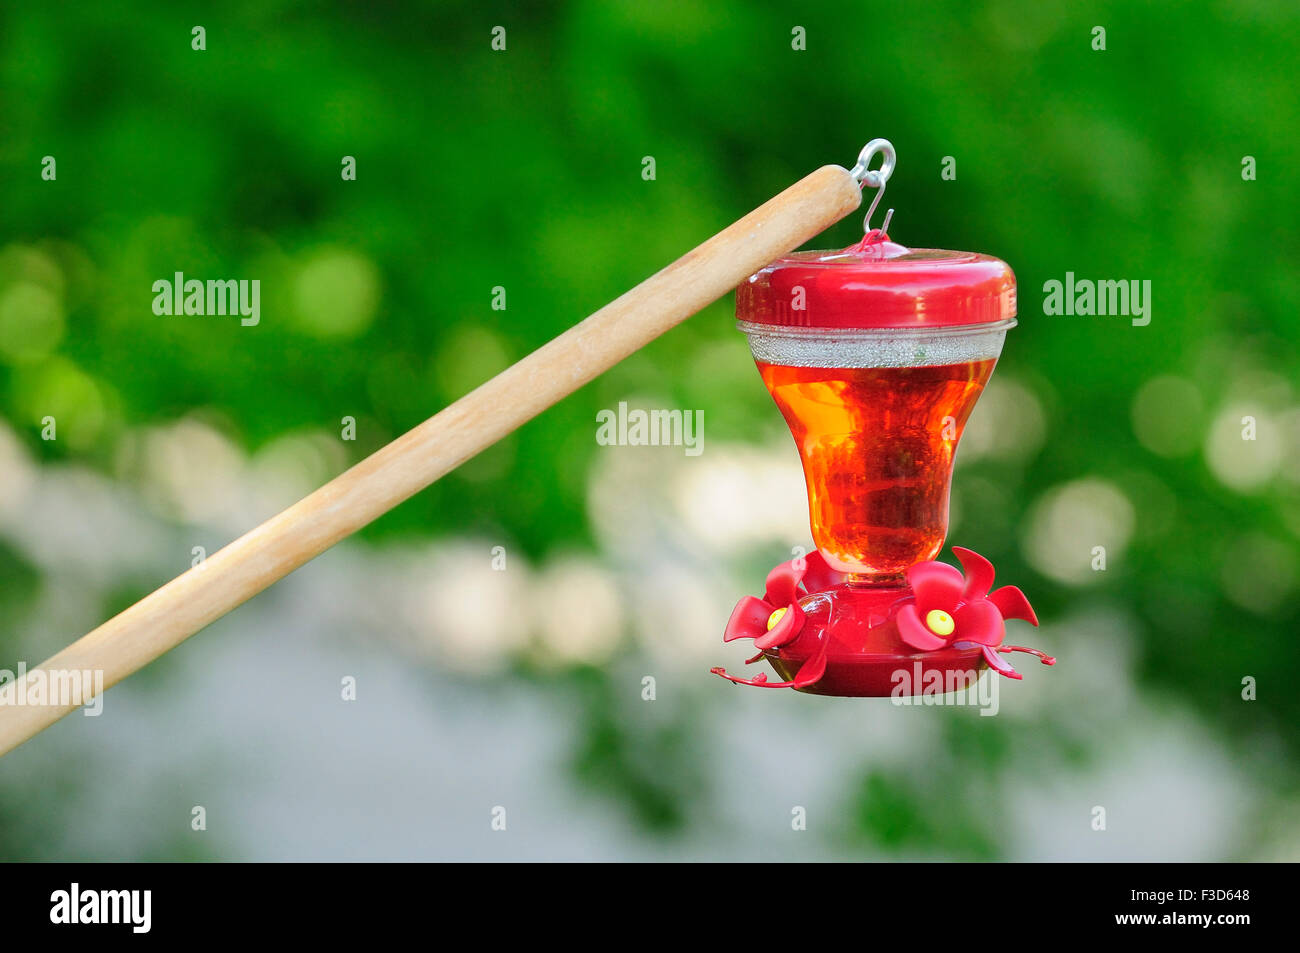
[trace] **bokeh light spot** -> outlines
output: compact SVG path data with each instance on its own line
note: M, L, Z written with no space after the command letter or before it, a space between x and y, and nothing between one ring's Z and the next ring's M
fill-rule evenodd
M1065 584L1080 585L1103 579L1125 550L1133 532L1135 517L1133 506L1122 492L1110 482L1096 478L1085 478L1051 489L1035 502L1029 516L1023 547L1027 560L1042 573ZM1094 569L1095 547L1105 547L1106 571Z
M369 259L353 251L332 248L318 250L302 265L294 281L295 320L298 327L312 336L325 339L357 337L367 329L374 320L380 295L380 279L378 269Z
M27 281L18 281L0 291L0 359L12 364L27 363L45 358L56 348L64 334L64 318L62 304L57 295L46 287Z
M1153 378L1140 388L1134 398L1131 410L1132 423L1136 437L1145 448L1161 456L1170 457L1182 456L1194 452L1200 440L1203 412L1203 404L1200 393L1192 383L1178 376L1164 375Z
M55 356L40 364L25 368L13 378L13 400L21 409L21 414L34 426L43 427L46 418L53 418L57 440L76 450L83 450L94 445L104 431L109 418L104 393L96 380L67 358Z
M1210 470L1222 484L1240 492L1252 491L1267 483L1275 474L1281 462L1283 451L1278 431L1271 418L1258 405L1234 404L1226 407L1216 415L1205 438L1205 460Z
M617 646L624 623L621 597L613 575L594 560L563 556L545 566L535 583L534 609L544 646L551 662L599 664L607 660Z
M1220 575L1225 595L1236 604L1257 614L1266 615L1278 609L1295 588L1297 572L1296 558L1293 548L1262 534L1252 533L1235 540L1225 552L1220 568Z

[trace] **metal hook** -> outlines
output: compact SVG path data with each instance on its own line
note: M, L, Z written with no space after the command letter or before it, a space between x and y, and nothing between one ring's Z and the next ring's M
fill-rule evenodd
M850 170L850 174L860 185L883 189L885 183L893 172L896 162L896 152L891 142L882 138L876 138L867 143L860 152L856 165ZM878 153L882 155L882 164L878 170L870 170L867 165Z
M850 171L851 176L863 187L870 186L877 189L864 220L864 233L871 234L870 221L885 192L887 182L896 165L896 152L892 144L887 139L877 138L867 143L860 153L856 164ZM879 153L882 157L880 169L872 170L868 168L870 161ZM886 230L894 210L889 208L881 232Z
M869 234L872 232L871 221L873 215L885 192L885 184L883 179L878 190L875 194L864 219L863 229L865 234ZM884 222L881 228L882 234L886 231L895 209L891 208L887 212Z

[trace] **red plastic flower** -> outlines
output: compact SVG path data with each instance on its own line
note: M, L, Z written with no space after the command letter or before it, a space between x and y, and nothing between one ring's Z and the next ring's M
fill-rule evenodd
M1021 619L1038 626L1037 617L1022 591L1014 586L1006 586L990 592L995 571L988 560L968 549L952 547L966 574L942 562L921 562L907 570L907 580L914 593L913 599L900 607L896 617L899 633L904 642L924 652L950 647L980 646L987 663L1002 675L1017 679L1022 677L1000 654L1019 650L1034 655L1047 664L1054 664L1055 659L1035 650L1017 646L1002 646L1005 619Z
M767 577L764 598L743 597L733 611L724 632L723 642L744 638L752 639L760 652L745 663L751 664L763 656L766 650L786 645L798 637L804 626L805 615L798 601L811 593L823 591L843 581L846 575L832 570L818 551L778 565ZM826 645L823 641L818 654L805 662L791 682L769 683L766 674L761 673L747 679L727 674L720 666L710 671L734 682L759 687L781 688L785 687L802 688L817 682L824 674L826 663Z
M810 593L821 591L843 580L844 576L831 570L820 553L814 552L779 565L767 575L764 598L749 596L742 598L733 611L724 631L723 641L727 642L742 638L751 638L758 649L776 648L791 642L802 629L805 617L798 601Z

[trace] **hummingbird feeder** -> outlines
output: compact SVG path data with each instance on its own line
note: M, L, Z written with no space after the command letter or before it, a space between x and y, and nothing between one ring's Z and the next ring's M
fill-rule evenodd
M714 672L736 683L840 696L918 695L926 684L958 685L987 666L1013 679L1021 677L1003 656L1019 650L1055 662L1036 650L1003 644L1005 619L1038 620L1025 595L1013 585L992 590L992 563L968 549L952 548L965 571L935 560L946 538L953 459L965 424L1000 355L1007 331L1016 325L1016 282L1009 265L987 254L933 249L910 249L891 241L884 228L871 230L870 219L896 163L893 146L881 138L866 145L851 175L877 189L861 241L845 250L791 253L768 264L737 288L736 313L764 383L789 427L800 455L807 487L814 552L779 565L768 576L763 598L744 597L725 628L724 641L751 638L758 653L749 662L767 661L783 680ZM883 156L879 170L867 169L876 154Z

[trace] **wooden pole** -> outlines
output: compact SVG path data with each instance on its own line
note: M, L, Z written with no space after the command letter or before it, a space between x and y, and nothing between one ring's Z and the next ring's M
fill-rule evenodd
M825 165L595 313L347 471L90 632L28 673L28 679L47 677L49 672L102 671L106 690L491 445L584 384L717 299L766 264L796 248L860 206L861 184L842 167ZM79 706L72 704L16 705L18 681L0 687L0 756L8 752Z

